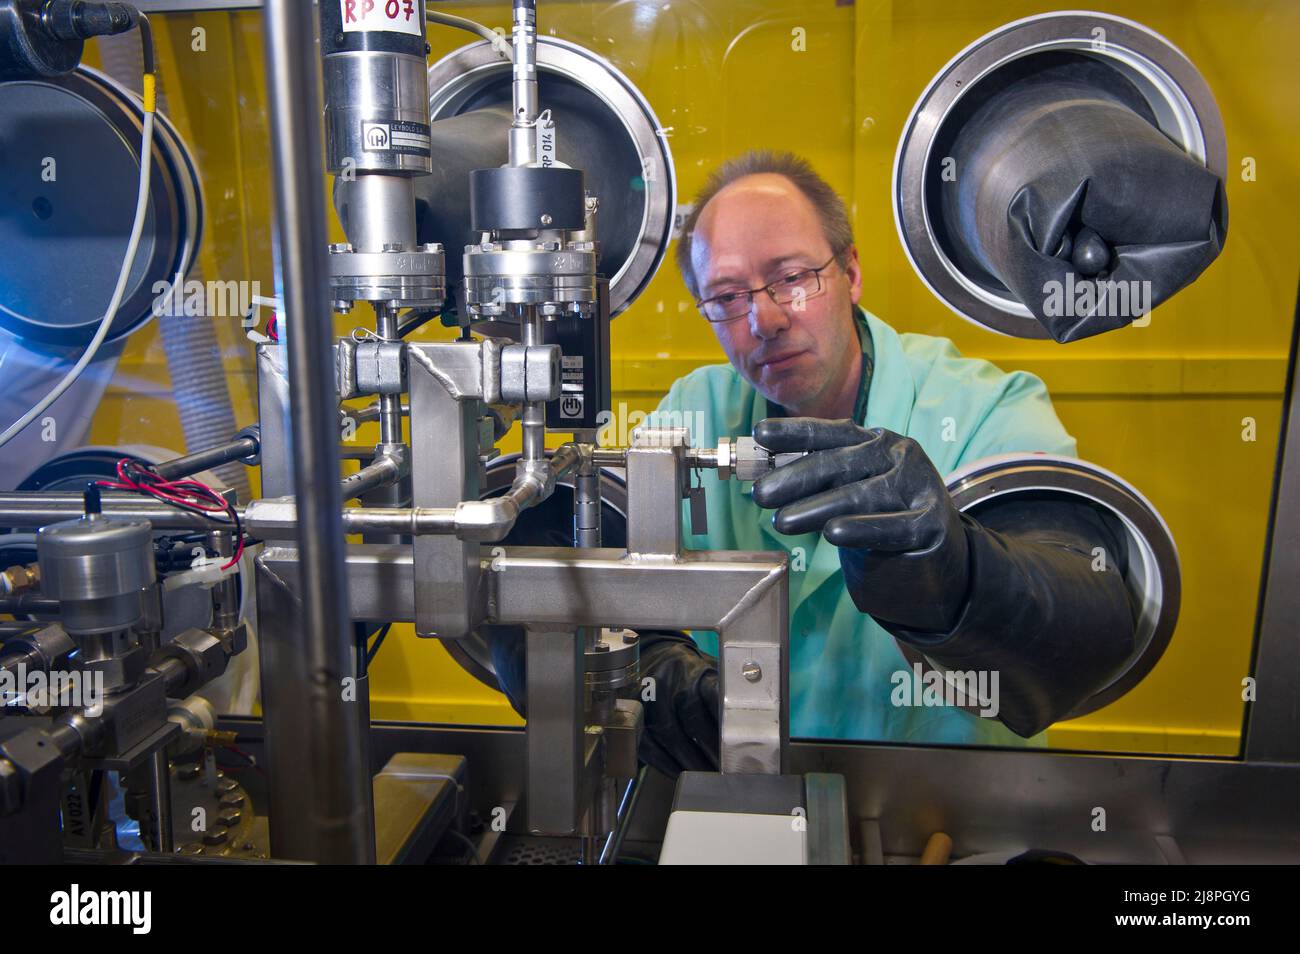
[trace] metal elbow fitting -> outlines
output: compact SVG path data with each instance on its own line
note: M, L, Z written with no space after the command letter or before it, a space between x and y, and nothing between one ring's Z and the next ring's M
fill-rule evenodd
M455 534L462 539L483 542L495 542L504 538L513 527L521 508L510 494L504 496L476 501L464 501L458 504L455 510Z

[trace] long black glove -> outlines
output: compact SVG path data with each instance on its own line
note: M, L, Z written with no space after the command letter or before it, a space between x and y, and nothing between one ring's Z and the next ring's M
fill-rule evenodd
M1134 650L1134 611L1121 574L1123 549L1118 537L1099 515L1086 505L1060 501L1009 502L984 511L983 523L958 512L932 463L916 441L880 428L866 430L848 420L785 418L764 420L755 428L754 439L774 453L812 451L805 457L765 475L753 484L756 504L775 509L773 527L786 534L818 532L839 548L846 588L860 610L946 668L999 672L998 719L1023 737L1038 733L1107 684ZM1095 547L1101 547L1108 558L1096 560Z
M701 651L691 639L681 632L641 631L640 646L642 699L645 715L645 733L639 751L641 760L672 777L683 771L718 771L720 742L720 681L717 660Z
M645 716L645 731L638 753L642 761L674 778L680 771L718 771L719 765L720 731L719 718L720 706L719 675L716 659L702 652L689 637L679 631L640 631L640 681L636 696L642 703ZM524 630L518 626L485 625L479 628L488 643L499 684L515 711L527 719L527 693Z

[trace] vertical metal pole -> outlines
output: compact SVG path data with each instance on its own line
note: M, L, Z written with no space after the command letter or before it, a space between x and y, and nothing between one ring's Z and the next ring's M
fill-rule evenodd
M583 779L585 764L585 727L583 700L584 650L581 640L574 631L550 625L526 628L527 722L526 792L528 825L531 831L552 834L569 834L576 831L585 807L583 800Z
M513 56L512 79L513 118L508 141L509 166L528 166L536 160L536 137L535 127L539 106L536 66L536 0L514 0L512 14L512 40Z
M354 675L352 636L347 596L339 482L337 393L333 384L332 315L328 284L320 74L315 5L299 0L267 0L264 17L267 78L271 120L280 277L286 312L282 333L289 360L294 489L297 498L300 626L279 628L275 637L288 643L268 657L287 664L284 671L263 671L264 683L303 677L305 682L292 688L276 685L280 705L266 708L272 808L272 853L329 863L374 862L374 821L367 792L372 783L353 702L346 701L345 679Z
M152 753L147 763L149 804L148 834L152 850L166 854L172 854L174 849L169 763L164 749L159 749Z
M380 444L400 444L403 440L401 405L401 393L397 394L380 394L379 401ZM392 341L401 340L398 331L398 321L396 311L386 304L378 302L374 304L377 334L381 338Z

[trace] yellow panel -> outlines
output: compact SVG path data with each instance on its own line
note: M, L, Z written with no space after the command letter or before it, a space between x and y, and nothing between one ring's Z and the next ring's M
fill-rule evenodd
M1241 679L1247 675L1300 251L1291 194L1300 166L1292 141L1300 110L1292 66L1300 41L1300 6L1281 0L1235 3L1186 0L1093 3L1095 8L1138 20L1166 36L1198 65L1218 100L1228 134L1230 230L1224 254L1194 286L1156 310L1149 325L1065 346L997 337L956 317L930 295L908 265L896 235L889 198L894 151L907 113L929 79L959 48L1003 23L1047 9L1041 3L932 0L859 2L551 2L542 5L542 30L600 51L637 84L655 109L675 156L681 202L687 202L716 163L749 147L783 148L805 154L849 201L864 269L864 304L900 330L950 336L964 352L1033 371L1046 380L1083 455L1129 478L1163 512L1181 549L1184 609L1169 652L1150 677L1125 699L1092 716L1051 729L1052 743L1072 748L1222 754L1235 753L1242 718ZM270 171L259 14L242 12L158 16L160 61L171 114L198 157L206 195L207 232L201 259L207 278L272 281ZM676 376L724 358L670 262L613 329L615 406L624 414L651 409ZM371 687L377 717L488 723L518 722L502 698L467 676L436 642L421 641L399 625L376 660ZM138 439L143 429L154 443L183 445L155 326L134 335L95 422L92 439L100 444ZM219 329L238 420L253 420L255 401L251 353L235 321ZM508 4L455 4L456 12L508 30ZM469 36L439 27L428 34L434 58L465 44ZM368 320L361 312L335 321L340 334ZM1242 178L1246 161L1254 163L1255 181ZM203 29L206 49L196 50L195 29ZM420 337L446 337L435 327ZM370 426L356 440L375 439Z

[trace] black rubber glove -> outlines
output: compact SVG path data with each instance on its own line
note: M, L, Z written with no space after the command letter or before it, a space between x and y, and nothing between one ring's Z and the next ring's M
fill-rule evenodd
M760 507L775 509L773 525L779 533L794 535L817 532L841 549L842 566L848 554L854 577L871 583L848 590L858 608L881 621L928 632L944 632L954 624L965 600L968 583L968 548L961 518L933 464L917 442L880 428L867 431L846 418L834 421L795 417L766 419L755 427L754 440L774 453L813 451L808 456L762 476L753 486L753 499Z
M641 688L640 695L645 715L645 733L639 751L641 760L673 778L682 771L718 771L720 742L720 677L716 659L706 654L684 633L669 631L640 631Z
M720 720L719 674L716 660L699 649L691 638L678 631L640 631L640 678L635 697L642 702L646 727L639 750L640 760L674 778L681 771L715 771L719 770ZM488 642L498 682L516 712L527 719L527 691L524 629L518 626L484 625L479 629Z
M999 675L998 719L1025 738L1040 732L1111 681L1135 652L1135 610L1123 577L1125 548L1118 530L1088 505L1058 499L997 501L981 511L981 522L957 511L932 463L915 441L882 429L865 430L850 422L789 418L763 420L755 429L755 440L774 452L812 451L808 456L763 476L754 484L754 499L760 506L781 508L772 519L779 533L819 532L838 547L846 588L858 609L947 669L996 671Z

